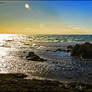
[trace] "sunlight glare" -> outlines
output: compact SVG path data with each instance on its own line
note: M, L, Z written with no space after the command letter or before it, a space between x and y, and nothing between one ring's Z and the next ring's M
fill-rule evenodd
M27 9L31 7L30 6L27 2L25 5L25 9L26 7Z

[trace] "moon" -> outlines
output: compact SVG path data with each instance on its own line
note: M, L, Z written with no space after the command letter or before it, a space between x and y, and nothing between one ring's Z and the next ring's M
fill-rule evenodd
M30 6L27 2L25 5L25 9L26 7L27 9L31 7Z

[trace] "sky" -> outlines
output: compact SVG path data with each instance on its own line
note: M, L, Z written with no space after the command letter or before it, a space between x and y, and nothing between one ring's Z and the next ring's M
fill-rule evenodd
M47 1L29 1L25 0L27 1L0 1L0 33L5 34L92 34L92 1Z

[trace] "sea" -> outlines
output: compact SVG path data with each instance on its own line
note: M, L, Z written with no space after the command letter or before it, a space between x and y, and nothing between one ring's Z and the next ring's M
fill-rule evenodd
M92 35L37 35L19 34L0 34L0 73L23 73L27 75L28 76L27 79L46 79L62 81L67 82L75 81L90 82L92 83L92 64L91 60L80 60L75 58L70 55L70 53L63 51L67 49L67 46L72 45L79 44L83 43L88 42L92 43ZM44 59L44 61L40 61L30 60L26 59L26 55L27 56L29 52L33 52L40 57ZM62 51L58 51L57 49L62 49Z

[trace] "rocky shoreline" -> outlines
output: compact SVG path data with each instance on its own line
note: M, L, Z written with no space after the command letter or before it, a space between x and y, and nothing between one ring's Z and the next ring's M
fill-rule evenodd
M58 81L46 80L39 80L35 79L29 80L30 79L25 79L23 78L28 77L24 74L14 73L16 74L0 74L0 90L2 90L2 92L92 92L92 84L82 83L75 82L67 83L62 83Z

